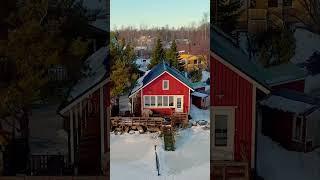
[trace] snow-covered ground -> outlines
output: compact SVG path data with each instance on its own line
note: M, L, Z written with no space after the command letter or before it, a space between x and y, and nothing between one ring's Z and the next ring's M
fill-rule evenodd
M210 113L209 109L205 110L197 108L195 105L191 104L190 113L191 118L192 116L192 121L196 121L195 122L200 120L204 120L208 122L210 122Z
M320 148L314 151L309 153L305 153L289 151L286 150L266 136L260 135L258 137L258 155L257 164L258 174L266 180L319 180L320 178Z
M31 154L56 154L60 153L63 154L67 154L68 144L68 137L67 133L63 129L63 121L62 117L57 114L56 112L58 105L45 105L37 109L33 109L30 118L30 125L29 123L30 131L30 146Z
M175 137L176 141L176 151L164 151L163 143L163 139L158 137L157 133L137 134L110 135L110 175L111 179L116 180L130 179L151 180L156 179L167 180L204 179L202 180L209 179L210 175L210 167L209 160L210 156L209 147L209 139L210 131L202 129L203 128L198 126L179 131ZM157 152L159 157L160 167L160 176L157 175L154 145L157 145Z
M151 59L148 59L138 58L135 60L135 64L138 66L139 70L144 72L148 71L148 67L151 61Z
M320 35L316 34L304 29L299 28L295 30L294 36L296 40L296 44L295 55L291 58L291 62L296 63L300 63L304 62L316 51L320 51Z

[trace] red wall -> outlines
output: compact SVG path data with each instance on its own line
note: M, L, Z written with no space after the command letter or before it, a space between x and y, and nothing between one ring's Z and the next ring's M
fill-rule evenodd
M305 80L300 80L292 82L279 85L275 86L274 86L271 88L275 90L284 89L288 89L297 91L302 92L304 92L305 84Z
M190 94L189 93L190 89L180 82L174 78L166 72L151 83L147 86L142 89L143 96L146 95L182 95L184 96L183 107L183 112L189 112L190 100ZM163 114L170 114L171 112L170 108L161 109L157 108L148 108ZM162 90L162 80L169 80L169 90ZM143 107L143 103L142 102L142 105ZM142 100L143 101L143 97Z
M251 158L252 130L252 84L246 80L241 77L233 71L212 57L211 56L210 68L211 70L210 75L213 80L211 83L211 95L210 102L211 106L238 106L235 110L235 126L234 149L235 155L234 153L235 160L241 160L240 152L242 144L245 144L246 154L250 162ZM216 95L222 94L224 95L221 99ZM215 87L213 83L216 83Z

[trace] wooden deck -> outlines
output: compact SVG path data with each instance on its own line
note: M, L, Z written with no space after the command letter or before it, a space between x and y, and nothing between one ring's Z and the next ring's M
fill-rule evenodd
M166 124L163 117L122 117L118 116L116 117L111 117L111 128L116 130L123 131L127 132L130 129L146 130L153 131L161 131L163 127L163 126L168 125L168 124ZM171 124L169 124L173 127L177 125L177 124L181 124L184 128L188 123L188 117L187 113L174 113L170 116L171 122Z
M249 174L249 165L247 162L227 161L219 161L213 160L215 161L211 161L211 179L219 180L249 180L250 175Z

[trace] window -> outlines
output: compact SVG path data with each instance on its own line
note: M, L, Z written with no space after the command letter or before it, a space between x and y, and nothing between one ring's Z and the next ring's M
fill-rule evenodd
M157 106L162 106L163 105L162 102L162 96L158 96L157 99Z
M168 106L169 105L168 100L168 96L163 96L163 106Z
M278 0L268 0L268 7L278 7Z
M227 146L227 141L228 137L227 130L227 124L228 116L226 115L215 115L215 146Z
M295 140L301 141L302 139L302 130L303 122L301 117L296 117L294 127L294 134L293 136Z
M147 107L150 106L150 96L143 96L145 97L144 101L144 105Z
M196 60L194 60L194 64L197 64L199 62Z
M181 108L182 106L182 102L181 101L182 99L181 98L177 98L177 108Z
M163 89L164 90L168 90L169 88L169 80L163 80L163 85L162 83Z
M173 96L169 96L169 106L174 106L174 97Z
M156 106L156 97L155 96L151 96L151 106Z

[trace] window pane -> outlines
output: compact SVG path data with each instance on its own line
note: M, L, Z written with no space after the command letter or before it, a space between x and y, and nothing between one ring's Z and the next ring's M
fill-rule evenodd
M215 146L227 146L227 119L228 119L227 115L215 115Z
M181 98L177 98L177 108L181 108Z
M162 96L158 96L157 99L157 106L162 106Z
M145 106L150 106L150 96L145 96Z
M169 106L174 106L174 97L173 96L169 96Z
M168 89L168 80L163 80L163 89Z
M151 106L155 106L156 100L155 101L155 96L151 96Z
M163 106L168 106L168 96L163 96Z

